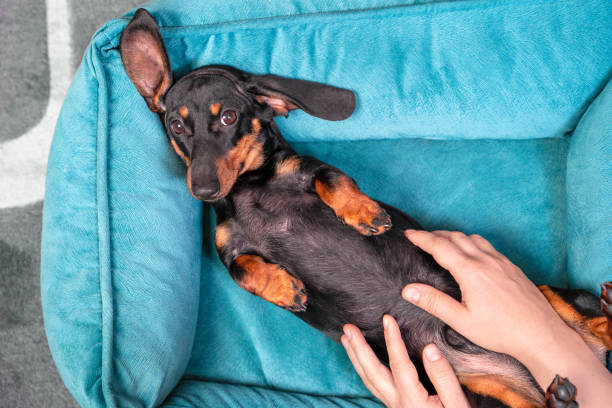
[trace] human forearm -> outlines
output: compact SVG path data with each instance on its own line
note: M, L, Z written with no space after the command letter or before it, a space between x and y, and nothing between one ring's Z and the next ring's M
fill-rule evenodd
M609 407L612 400L612 376L605 366L601 363L582 339L576 332L567 327L567 329L558 333L559 337L555 340L550 341L545 345L537 345L515 357L526 366L543 389L547 388L557 374L567 378L577 387L577 402L584 408Z

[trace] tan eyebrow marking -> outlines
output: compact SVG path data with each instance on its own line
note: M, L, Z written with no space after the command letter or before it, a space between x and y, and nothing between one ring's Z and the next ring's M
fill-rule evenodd
M221 107L221 104L219 103L214 103L210 105L210 111L212 115L218 115Z
M181 106L178 111L181 117L186 118L188 116L189 112L188 108L185 106Z

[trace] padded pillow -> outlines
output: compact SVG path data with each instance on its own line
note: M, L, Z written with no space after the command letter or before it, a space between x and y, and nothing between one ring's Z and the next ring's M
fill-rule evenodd
M386 138L385 150L395 157L398 170L413 149L442 153L440 144L427 144L419 138L453 139L452 145L470 152L466 139L526 139L547 138L551 141L523 140L531 150L523 158L515 141L473 142L485 152L495 152L498 146L511 146L501 151L517 165L499 174L518 173L523 165L544 185L548 176L528 163L542 152L554 152L542 167L563 167L565 138L608 77L612 52L612 9L604 2L592 0L540 1L527 0L442 2L433 4L398 5L392 0L359 0L348 2L329 0L228 2L221 0L151 2L147 7L160 24L176 77L205 64L222 63L257 73L271 73L323 82L357 91L358 107L351 119L336 123L320 121L298 111L277 123L290 142L359 141L368 147ZM158 118L150 111L125 74L117 47L130 16L110 22L96 33L75 76L58 121L49 160L43 224L41 299L49 345L63 381L82 406L156 406L163 402L187 371L231 377L238 368L254 375L240 385L294 384L303 378L287 379L280 370L258 371L257 364L275 367L280 358L275 349L256 354L268 345L253 335L253 354L244 357L244 367L227 367L206 359L209 345L240 347L240 342L230 337L233 328L251 329L250 315L226 325L219 315L210 318L229 335L210 344L203 335L194 346L195 332L206 333L208 316L197 316L219 298L238 299L234 294L218 293L217 287L229 288L227 275L207 275L210 298L200 299L200 271L220 271L218 264L204 264L202 226L202 205L187 193L184 166L170 148ZM325 346L329 362L314 362L307 372L310 385L332 384L324 393L341 388L348 394L368 397L338 346L310 332L302 338L302 349ZM194 392L219 392L220 386L183 382L173 401L180 405ZM275 324L286 318L285 330L308 330L299 320L279 310L261 317ZM401 206L403 197L386 184L379 198ZM562 246L564 237L539 237L543 247ZM543 257L556 260L555 269L564 271L564 257L550 250ZM454 220L462 217L451 197L441 188ZM255 388L240 391L247 399L260 392ZM560 204L557 199L549 212L557 217ZM287 394L276 401L293 401L296 396ZM209 401L223 401L222 393L210 396ZM376 186L375 175L362 184ZM243 293L242 306L253 304ZM484 172L474 167L474 178ZM423 180L423 192L432 183ZM565 283L565 275L552 278ZM226 279L218 287L214 279Z
M568 269L571 287L581 287L598 294L600 283L612 280L612 82L611 80L591 105L579 123L571 139L567 162L567 211Z
M187 365L193 342L197 316L199 276L201 265L201 204L191 198L182 181L180 164L168 148L166 138L157 121L141 109L137 116L126 119L134 101L115 95L113 91L124 92L121 88L107 87L101 61L92 55L97 49L94 42L74 79L58 122L50 156L44 209L41 288L45 325L50 348L59 371L68 388L81 405L115 406L117 400L124 406L158 405L180 379Z

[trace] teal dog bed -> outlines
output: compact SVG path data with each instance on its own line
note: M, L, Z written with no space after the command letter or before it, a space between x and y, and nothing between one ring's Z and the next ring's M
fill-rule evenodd
M313 155L348 172L369 195L406 211L429 229L449 229L482 234L538 283L597 291L599 282L612 279L612 87L612 8L606 0L528 0L435 2L412 4L390 0L281 0L228 2L224 0L168 1L146 6L160 24L176 77L205 64L228 64L247 71L307 79L354 90L358 108L349 120L329 123L298 111L276 122L299 153ZM86 407L305 406L378 406L353 370L342 348L292 315L238 288L216 257L213 240L214 213L191 197L185 184L185 167L169 146L161 125L124 73L117 46L130 15L110 22L96 33L77 72L60 115L50 154L44 212L42 256L42 298L45 324L51 352L64 382L79 403Z

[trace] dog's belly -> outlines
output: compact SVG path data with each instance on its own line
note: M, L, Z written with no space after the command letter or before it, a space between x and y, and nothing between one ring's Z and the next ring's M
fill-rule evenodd
M421 381L432 391L421 362L421 353L426 344L435 343L457 371L463 373L490 374L522 379L531 385L531 377L524 367L511 357L491 352L474 345L439 320L401 298L401 291L406 284L416 282L428 284L456 298L460 299L460 290L454 279L428 255L410 243L403 234L405 228L421 228L416 222L398 210L380 203L392 218L393 227L382 235L367 237L341 222L330 208L315 195L293 189L272 190L268 188L233 195L235 214L233 220L252 249L270 262L281 265L305 284L308 296L307 310L294 314L335 341L339 341L344 324L351 323L357 325L380 360L386 363L388 359L382 325L383 314L390 314L397 320L408 352L417 369Z
M383 235L367 237L341 222L330 208L313 194L295 189L268 187L264 189L250 189L234 195L235 221L251 246L268 261L281 265L304 282L308 293L308 310L295 314L336 341L342 335L342 326L349 322L358 325L372 344L384 344L381 319L385 313L393 314L403 328L409 348L419 350L441 332L442 324L428 314L401 299L401 290L406 284L417 281L429 284L459 297L459 293L454 280L426 254L414 247L403 235L404 228L420 228L415 221L397 210L383 205L392 217L393 227Z

